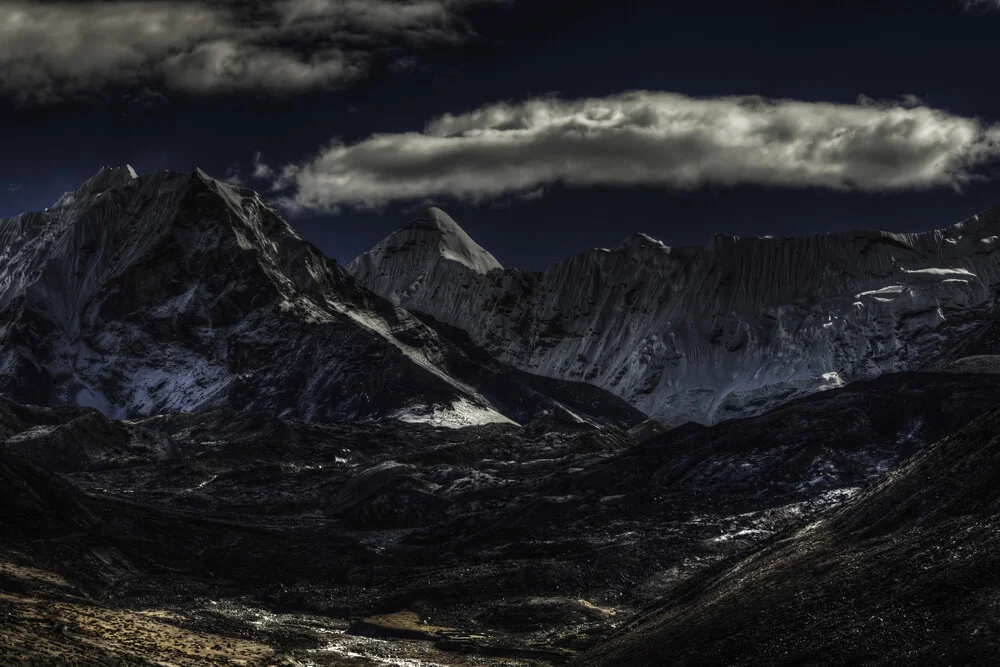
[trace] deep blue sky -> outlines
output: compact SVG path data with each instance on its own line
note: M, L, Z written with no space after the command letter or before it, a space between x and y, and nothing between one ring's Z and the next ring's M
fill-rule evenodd
M639 88L698 96L751 95L853 104L860 93L879 100L915 94L931 106L988 123L1000 122L1000 91L994 77L1000 51L1000 12L967 12L958 1L882 0L827 2L671 2L572 0L515 0L512 6L480 9L468 16L479 37L460 45L433 45L414 52L417 66L401 72L378 66L362 81L344 90L274 98L247 94L200 97L168 92L169 101L148 109L122 100L123 91L105 91L102 99L24 106L0 99L0 216L45 207L104 165L130 163L140 172L202 168L222 178L234 161L248 168L255 150L274 166L307 158L336 136L349 144L377 132L420 131L428 120L447 112L458 113L489 103L551 93L566 97L599 97ZM948 188L876 194L747 186L678 192L662 188L550 188L542 198L529 201L506 198L475 204L437 201L505 265L538 268L584 248L613 245L630 233L641 230L670 244L701 244L714 233L794 235L854 228L878 228L896 231L939 228L1000 202L1000 185L986 180L958 191ZM330 256L346 262L407 221L416 202L390 205L376 211L292 217L292 224Z

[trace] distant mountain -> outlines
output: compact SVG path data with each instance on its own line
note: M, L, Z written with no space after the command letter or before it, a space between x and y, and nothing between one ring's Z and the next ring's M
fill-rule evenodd
M570 386L551 399L540 378L510 379L509 368L488 356L473 364L466 353L413 316L366 289L346 271L305 241L255 192L216 181L201 171L185 174L162 171L144 177L125 167L104 169L46 210L0 221L0 394L27 404L90 406L116 418L218 407L264 411L287 417L320 421L390 417L450 426L529 420L560 415L577 421L601 421L627 427L642 421L643 415L614 396L589 392L584 402L574 403L577 393ZM465 257L474 267L486 257Z
M385 239L370 251L356 259L349 267L353 273L364 276L375 290L395 300L409 299L413 291L420 289L423 283L416 281L403 285L398 282L400 275L425 275L429 272L459 266L461 270L484 274L503 267L493 256L473 241L457 223L441 209L429 208L424 211L412 222ZM391 263L396 271L382 272L378 268Z
M522 370L551 377L588 382L613 392L649 415L674 424L690 420L711 424L725 418L758 414L786 400L888 372L917 369L952 358L973 341L984 341L996 318L996 299L1000 278L1000 208L941 230L917 234L856 231L799 238L745 238L717 235L705 247L670 247L641 233L630 236L615 248L586 251L539 273L503 268L440 210L431 209L347 266L368 287L403 307L465 330L475 343ZM994 344L967 354L997 355L1000 345Z

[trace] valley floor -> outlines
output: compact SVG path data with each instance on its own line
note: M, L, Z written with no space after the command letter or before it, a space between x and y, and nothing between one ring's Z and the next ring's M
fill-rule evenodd
M454 429L396 422L321 425L225 411L179 414L134 421L114 421L85 409L47 410L0 402L0 527L0 663L33 665L541 665L594 660L667 604L682 604L708 578L738 567L746 554L774 548L868 495L871 483L1000 403L1000 375L914 373L890 376L796 401L764 416L707 427L688 425L643 440L617 428L542 422ZM734 657L709 642L696 653L674 645L677 655L727 664Z

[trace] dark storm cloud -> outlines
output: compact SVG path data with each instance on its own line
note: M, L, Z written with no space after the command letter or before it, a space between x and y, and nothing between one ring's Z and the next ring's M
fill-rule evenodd
M365 73L372 52L388 43L419 45L431 42L457 42L469 34L461 19L461 12L469 6L504 0L274 0L262 3L226 3L191 0L176 1L146 0L60 2L29 0L0 0L0 91L24 102L46 102L111 85L161 83L171 89L207 94L249 90L280 94L346 85Z
M858 104L827 104L745 97L698 99L678 94L641 91L605 98L576 100L535 99L519 104L492 104L469 113L442 116L430 122L421 133L376 134L356 144L333 143L307 162L285 166L275 186L292 188L284 203L291 209L333 209L344 204L362 207L441 196L477 200L507 194L535 195L539 187L558 182L569 185L656 186L687 190L708 184L726 186L745 184L871 191L886 191L961 185L972 179L976 169L1000 155L1000 128L919 105L914 97L890 104L864 99Z

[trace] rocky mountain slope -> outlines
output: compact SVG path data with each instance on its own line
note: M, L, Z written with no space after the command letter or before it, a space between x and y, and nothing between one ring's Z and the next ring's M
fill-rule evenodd
M465 330L474 341L499 358L529 372L557 378L585 381L615 393L646 413L673 424L691 420L707 424L735 416L757 414L791 398L889 372L922 368L939 360L957 342L971 339L996 319L995 302L1000 275L1000 208L940 230L916 235L858 231L799 238L746 238L718 235L705 247L671 247L639 233L627 238L617 247L587 251L538 273L502 268L441 210L431 209L354 261L347 268L373 290L405 308L429 314L444 323Z
M674 592L668 601L642 615L629 630L581 660L580 665L704 665L911 664L936 665L993 663L999 649L994 611L1000 597L1000 583L994 573L998 543L997 503L1000 486L1000 412L994 411L960 432L933 445L835 513L788 532L757 550L697 576Z
M365 289L346 271L300 238L257 193L216 181L200 171L188 175L163 171L141 177L129 168L106 168L48 209L0 221L0 394L28 404L93 406L109 416L129 417L223 406L258 410L310 420L393 418L455 426L526 420L559 413L573 419L604 419L628 427L644 417L615 397L590 393L585 404L572 404L575 391L567 389L559 400L547 397L543 382L524 375L514 382L505 365L488 358L476 365L459 348L414 317Z

